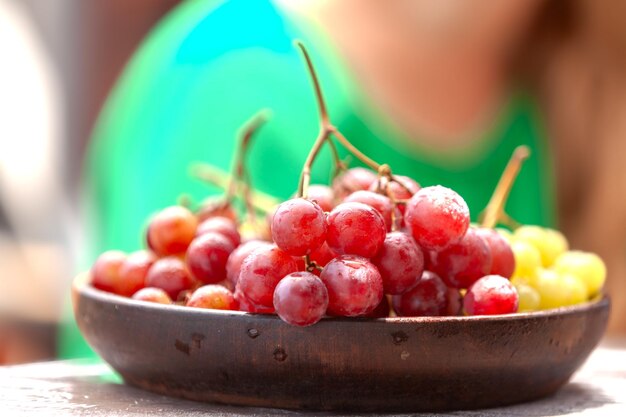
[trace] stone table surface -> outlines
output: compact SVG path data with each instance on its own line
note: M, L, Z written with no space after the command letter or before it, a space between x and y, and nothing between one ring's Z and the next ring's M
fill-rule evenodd
M228 417L241 416L275 416L296 415L307 416L352 415L312 412L300 412L284 410L227 406L194 402L154 394L122 384L117 377L106 364L75 361L56 361L4 367L0 367L0 416L39 416L54 417L70 415L83 416L134 416L165 415L190 417L211 415ZM626 416L626 339L609 339L603 341L569 383L551 397L528 403L500 408L419 415L456 416L464 415L478 416ZM408 416L414 414L375 414L371 415Z

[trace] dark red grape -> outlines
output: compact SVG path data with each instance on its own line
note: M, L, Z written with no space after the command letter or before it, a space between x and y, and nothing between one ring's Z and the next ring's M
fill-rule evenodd
M241 238L236 225L232 220L225 217L211 217L200 223L196 231L196 237L209 232L220 233L229 239L235 248L241 244Z
M281 319L290 324L300 326L308 326L318 322L325 315L328 304L328 292L323 282L316 276L308 272L295 272L288 275L281 280L276 287L274 292L273 301L274 307L276 312Z
M165 291L173 300L177 300L181 292L191 289L195 283L182 260L176 257L166 257L156 261L149 270L146 277L145 286L159 288Z
M492 260L488 245L483 238L476 233L475 229L471 228L467 232L465 236L457 243L450 245L445 249L437 253L435 259L433 259L433 271L439 275L449 287L458 288L468 288L478 279L488 274L491 269Z
M340 204L332 210L328 217L327 241L330 248L335 252L339 254L351 254L371 258L379 251L383 244L386 234L386 228L383 218L378 211L370 206L360 203L352 202Z
M241 291L245 297L258 306L273 307L273 296L274 290L279 281L290 273L297 271L297 265L293 257L275 246L258 248L245 258L242 264L237 286Z
M329 262L321 273L321 278L327 288L329 297L328 313L337 316L360 316L369 314L379 305L383 297L383 285L381 275L375 266L365 258L351 255L342 255Z
M415 242L413 238L401 232L391 232L386 235L384 243L381 249L372 260L382 276L385 294L401 294L417 283L421 276L424 270L424 257L422 252Z
M198 280L207 284L216 283L226 279L226 264L230 255L234 249L232 242L225 236L219 233L209 232L199 236L190 244L186 254L186 262L190 272Z
M148 245L153 252L160 256L177 255L184 253L194 237L197 229L198 222L194 214L190 212L187 208L180 206L173 206L165 209L155 215L150 222L147 233L147 239Z
M388 300L386 296L383 296L381 301L377 307L371 312L365 315L364 316L364 317L373 318L382 318L389 317L390 310L390 306Z
M515 288L508 279L497 275L488 275L478 280L469 289L464 298L464 308L467 314L472 315L485 315L508 314L517 312L519 300L518 294Z
M448 289L440 277L429 271L425 271L415 286L401 295L396 295L392 297L392 304L395 311L399 316L446 316L448 308Z
M146 287L141 289L132 295L132 299L142 301L158 303L163 304L171 304L172 300L166 292L160 288L150 287Z
M347 170L333 180L332 189L336 198L340 201L344 199L348 195L359 190L368 190L371 184L377 182L377 174L370 170L360 167L356 167Z
M330 212L334 206L334 194L331 188L325 185L311 184L308 188L308 200L316 202L320 206L324 212Z
M126 259L126 254L120 251L112 250L103 253L98 257L91 270L91 283L94 287L107 292L114 292L115 287L120 280L120 270Z
M234 297L233 293L221 285L215 285L213 284L200 287L193 292L186 302L186 306L193 307L210 309L231 310L238 310L238 304Z
M450 189L441 186L425 187L418 191L408 202L405 213L405 222L419 246L427 250L439 250L457 242L464 236L469 226L470 219L468 207L462 197Z
M447 295L448 304L447 311L447 316L458 316L463 314L463 297L458 289L454 288L448 288Z
M235 286L237 283L242 263L244 259L256 249L263 246L272 247L271 243L259 240L252 240L242 244L238 247L229 255L226 267L226 271L227 279Z
M157 257L151 252L142 250L130 254L123 263L119 271L119 280L115 282L113 289L117 294L129 297L144 287L146 278L148 271L157 259Z
M401 217L400 211L394 207L390 199L386 196L370 191L359 190L349 195L344 200L344 202L356 202L365 204L371 206L379 212L383 218L386 226L386 230L388 231L392 230L392 221L394 220L399 221ZM392 212L394 212L393 220L392 217Z
M326 238L326 215L317 203L301 198L295 198L284 202L279 205L272 219L272 237L277 246L284 251L293 256L303 256L309 254L323 244Z
M512 276L515 269L515 258L511 247L504 237L494 229L482 228L477 228L476 231L486 242L490 250L492 257L492 265L489 274L494 275L499 275L509 279Z

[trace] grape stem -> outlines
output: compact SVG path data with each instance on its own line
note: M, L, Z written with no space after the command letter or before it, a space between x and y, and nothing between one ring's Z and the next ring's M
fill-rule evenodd
M335 165L334 176L345 169L345 165L340 159L335 145L331 138L334 137L351 153L358 159L371 169L394 180L388 165L384 164L379 164L361 152L331 123L321 87L318 77L307 49L301 41L297 40L293 43L301 52L306 64L310 77L312 81L316 98L319 117L320 126L318 135L304 164L301 174L298 189L297 196L305 198L308 196L308 187L310 183L311 168L324 143L328 143L331 148Z
M488 228L493 228L499 223L510 225L517 224L505 211L505 206L511 190L516 179L524 162L530 155L530 150L527 146L523 145L517 147L514 151L502 174L499 181L489 202L483 211L482 216L482 226Z
M224 190L228 188L231 182L232 178L229 174L217 167L206 163L199 163L191 166L190 171L191 175L196 178ZM280 203L279 199L275 197L257 190L255 190L250 192L250 203L255 209L265 213L270 212L274 207ZM242 181L238 181L237 187L244 187L245 185Z

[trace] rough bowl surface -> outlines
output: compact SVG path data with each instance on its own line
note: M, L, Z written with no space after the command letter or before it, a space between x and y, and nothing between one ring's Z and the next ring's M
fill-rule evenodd
M209 402L296 409L369 411L431 411L485 408L527 401L551 394L564 384L594 349L605 331L610 305L608 298L573 307L507 316L364 319L326 319L306 329L290 326L274 316L197 309L140 302L99 291L88 285L79 276L73 287L74 310L79 327L89 343L129 384L162 394Z

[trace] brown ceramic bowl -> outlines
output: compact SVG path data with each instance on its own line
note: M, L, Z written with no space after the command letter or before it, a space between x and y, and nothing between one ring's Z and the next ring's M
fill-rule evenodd
M141 302L102 292L86 284L83 278L76 280L73 288L75 316L82 333L90 344L129 384L162 394L209 402L294 409L371 411L431 411L485 408L533 400L553 393L565 384L598 343L605 330L609 313L608 298L576 306L546 311L500 316L446 317L439 318L325 319L311 327L301 328L288 325L275 316L198 309Z

